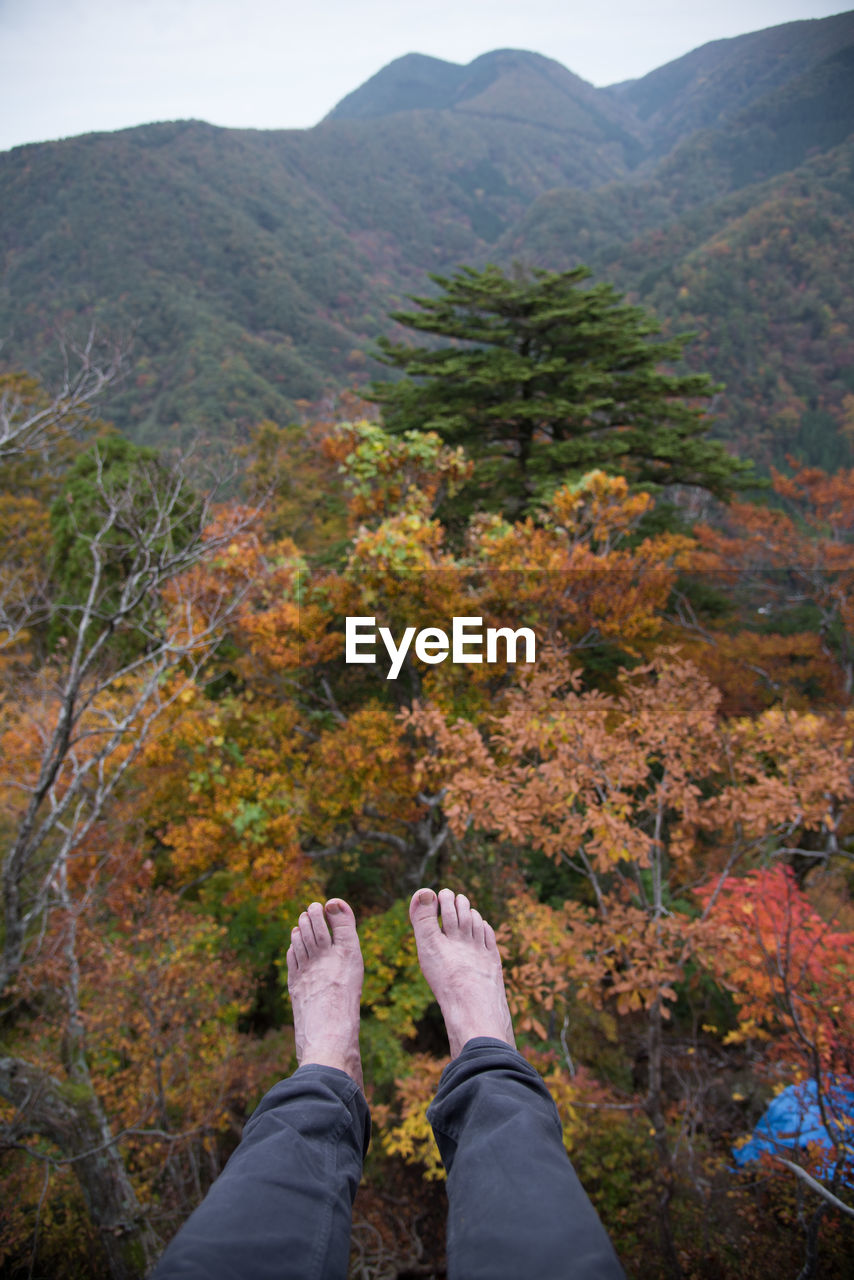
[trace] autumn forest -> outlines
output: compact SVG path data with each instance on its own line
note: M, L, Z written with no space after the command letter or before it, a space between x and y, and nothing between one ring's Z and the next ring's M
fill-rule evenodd
M697 353L708 334L655 314L600 261L594 271L546 248L532 260L411 273L421 282L376 328L368 367L274 404L247 378L232 414L198 359L192 395L219 406L205 432L170 402L175 430L134 431L134 395L148 425L167 345L129 344L96 308L71 325L44 370L6 360L0 381L0 1276L141 1280L224 1166L260 1096L297 1065L285 960L291 929L306 903L340 895L354 906L365 963L361 1047L374 1134L353 1216L352 1280L444 1276L445 1178L425 1112L449 1053L441 1016L418 967L407 902L421 883L465 892L497 930L518 1046L545 1079L559 1108L566 1148L630 1275L649 1280L844 1279L854 1248L854 475L850 466L850 342L844 298L798 359L811 376L786 383L785 308L731 398ZM491 662L435 661L412 647L398 664L345 662L346 619L371 618L397 636L467 618L536 635L534 662L499 644ZM686 253L677 282L689 321L715 314L707 262ZM771 1120L774 1105L798 1098L812 1119L806 1136ZM800 246L821 242L821 278L834 255L809 212ZM724 251L718 282L731 317L733 266ZM652 229L623 252L644 257L663 240ZM742 351L734 328L723 361L735 369ZM568 222L585 215L578 192Z

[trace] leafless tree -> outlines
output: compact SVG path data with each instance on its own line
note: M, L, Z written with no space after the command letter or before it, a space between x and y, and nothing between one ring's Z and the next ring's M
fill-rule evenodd
M126 348L123 344L102 342L93 327L82 344L64 338L60 344L63 368L61 383L55 393L41 395L34 400L23 392L20 378L10 378L0 385L0 464L46 449L57 432L71 434L85 420L90 402L118 380L125 368Z
M53 915L62 913L65 956L64 1064L57 1076L17 1056L0 1056L0 1096L17 1108L6 1141L38 1135L54 1144L76 1175L114 1277L139 1278L152 1263L160 1246L136 1195L90 1077L78 991L74 904L69 890L69 869L91 844L110 803L164 713L208 662L247 586L234 571L221 581L202 570L248 523L246 512L223 515L215 485L205 496L192 489L180 459L168 467L144 455L118 480L110 473L96 443L92 501L78 523L86 568L72 601L57 594L48 568L23 574L13 547L0 548L0 658L5 658L4 688L0 692L0 731L15 724L32 746L0 762L0 813L10 834L0 869L3 921L0 949L0 1014L12 1011L23 976L38 953ZM113 366L95 366L84 351L80 371L46 410L22 415L10 401L0 408L0 460L48 446L51 428L68 429L79 407L112 378ZM22 638L48 621L61 624L61 637L43 662L21 658Z

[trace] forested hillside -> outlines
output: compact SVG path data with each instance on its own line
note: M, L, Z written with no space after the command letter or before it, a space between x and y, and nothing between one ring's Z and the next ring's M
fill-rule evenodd
M854 200L853 148L850 140L804 161L797 169L705 201L686 199L678 215L657 223L649 210L664 207L668 180L681 176L672 169L640 187L625 185L588 195L556 190L539 199L501 244L506 258L525 250L533 262L564 267L587 261L597 273L644 301L671 331L694 331L698 338L685 354L692 368L710 370L725 388L713 407L718 430L739 454L781 467L788 453L828 468L851 463L854 350L851 204ZM613 228L636 215L636 235L617 241ZM709 135L709 186L715 178L714 152L724 151L717 137ZM701 189L703 169L698 156L694 173L694 193Z
M712 42L638 80L611 87L608 91L630 106L651 131L659 155L682 138L698 130L718 127L727 119L809 71L815 65L849 47L852 40L852 13L842 13L824 20L795 22L730 39Z
M133 380L112 393L104 410L136 440L241 439L260 415L286 421L299 400L312 400L377 374L373 345L390 327L385 313L409 292L424 292L429 271L515 260L552 267L588 263L676 328L687 322L700 334L688 358L727 385L717 430L766 465L793 449L807 461L851 461L844 396L852 394L848 233L851 196L848 137L854 124L851 76L854 17L844 14L711 44L633 83L599 91L544 56L509 50L486 54L464 67L410 54L379 72L312 130L270 132L219 130L198 122L179 122L16 149L0 156L2 269L0 321L8 364L48 371L56 331L85 329L93 318L108 333L134 334ZM770 393L756 422L757 377ZM736 358L742 332L750 335L749 360Z
M309 904L322 943L334 896L352 905L365 969L356 1046L356 942L349 923L348 1042L330 1035L351 1101L362 1075L374 1129L353 1212L349 1280L447 1277L445 1173L426 1110L467 1029L447 1027L420 967L408 910L420 885L462 894L496 931L508 1004L498 1024L545 1081L558 1109L563 1142L629 1276L649 1280L851 1280L854 1213L854 14L710 44L634 83L597 90L545 56L500 49L462 67L412 53L381 70L312 130L257 132L183 121L18 148L0 157L0 1239L1 1280L143 1280L226 1166L258 1101L307 1057L291 931Z

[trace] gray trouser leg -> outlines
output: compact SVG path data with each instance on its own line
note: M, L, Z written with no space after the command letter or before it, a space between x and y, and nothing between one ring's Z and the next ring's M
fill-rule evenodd
M443 1073L435 1099L428 1113L448 1175L448 1280L518 1280L525 1275L540 1280L624 1280L624 1274L606 1232L573 1169L563 1145L557 1109L542 1079L517 1051L497 1040L481 1038L470 1040Z
M348 1266L352 1208L371 1131L367 1103L355 1082L343 1071L318 1065L305 1065L267 1092L245 1127L242 1141L205 1198L168 1246L151 1280L345 1280Z

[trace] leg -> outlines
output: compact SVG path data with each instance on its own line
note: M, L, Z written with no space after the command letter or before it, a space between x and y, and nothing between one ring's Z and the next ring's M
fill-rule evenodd
M288 952L289 984L294 1010L298 1071L269 1090L246 1126L242 1141L206 1198L171 1242L156 1270L154 1280L341 1280L347 1273L352 1208L369 1139L370 1121L363 1090L358 1045L358 1018L363 969L353 913L341 900L331 900L325 909L315 902L301 916Z
M453 1061L446 1068L429 1115L448 1175L448 1280L513 1280L525 1274L542 1280L619 1280L624 1275L610 1242L565 1153L557 1110L541 1078L516 1050L494 933L464 897L442 889L438 902L431 890L420 890L413 899L411 914L422 968L445 1016ZM442 928L436 910L441 904Z

